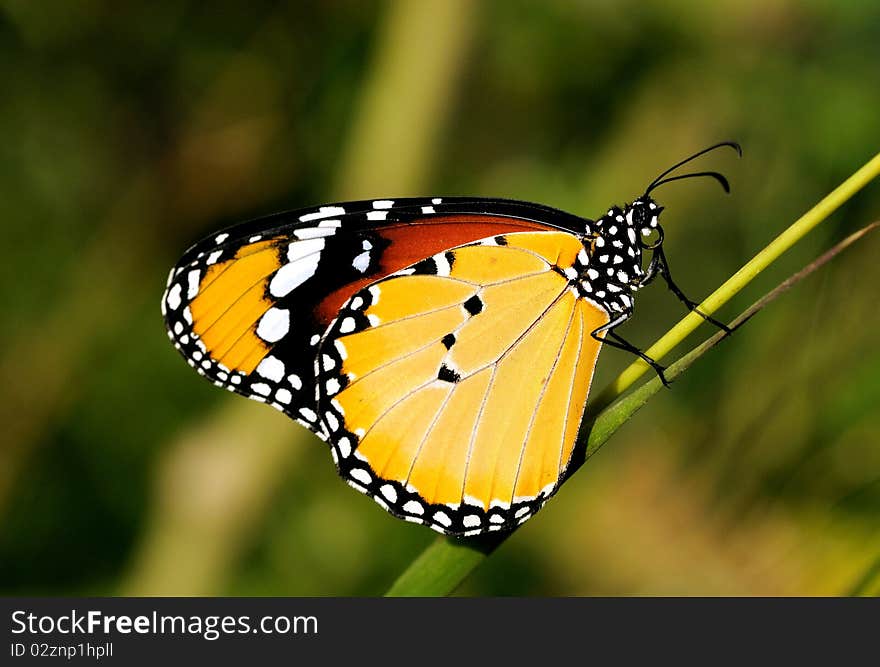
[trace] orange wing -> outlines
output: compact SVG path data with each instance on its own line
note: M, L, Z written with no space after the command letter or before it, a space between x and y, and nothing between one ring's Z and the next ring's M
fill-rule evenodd
M513 233L454 248L376 282L350 298L324 336L318 354L319 413L342 477L395 515L451 534L474 534L510 528L528 519L556 491L571 457L600 345L590 334L610 320L605 310L580 295L573 283L583 245L575 235L554 231Z

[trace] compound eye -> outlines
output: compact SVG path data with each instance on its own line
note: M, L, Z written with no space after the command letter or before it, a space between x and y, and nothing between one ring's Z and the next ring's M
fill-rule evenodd
M647 249L654 249L661 245L663 242L664 235L661 227L657 226L653 227L643 227L639 241L642 248Z
M634 221L636 227L641 228L644 226L647 220L647 213L643 207L639 206L634 209L633 221Z

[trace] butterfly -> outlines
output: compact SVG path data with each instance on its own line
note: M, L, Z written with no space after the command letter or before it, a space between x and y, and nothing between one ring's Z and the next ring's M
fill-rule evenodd
M326 441L341 477L393 515L451 535L466 536L513 529L536 513L564 481L586 403L599 351L603 343L636 354L650 364L665 382L663 367L615 332L633 314L634 294L660 275L691 311L697 307L673 282L663 249L662 209L650 195L655 188L675 180L708 175L729 191L727 180L717 171L672 175L675 170L706 152L737 143L725 141L693 155L661 173L637 199L591 220L535 203L475 197L383 199L338 203L272 215L229 228L193 244L170 272L161 305L169 338L190 366L218 386L275 407Z

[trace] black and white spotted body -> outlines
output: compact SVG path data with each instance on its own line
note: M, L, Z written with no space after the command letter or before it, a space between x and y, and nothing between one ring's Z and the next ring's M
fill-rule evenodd
M633 294L653 279L656 268L653 263L645 270L643 266L643 249L656 247L646 243L646 239L656 233L662 243L662 229L659 224L659 216L663 209L648 197L643 197L622 208L614 207L596 221L588 221L583 237L584 253L579 258L582 266L578 279L578 285L583 295L604 308L608 313L611 320L619 324L633 313Z

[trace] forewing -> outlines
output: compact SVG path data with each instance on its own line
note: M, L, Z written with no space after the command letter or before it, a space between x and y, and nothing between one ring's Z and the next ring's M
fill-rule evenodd
M187 362L216 385L276 407L325 438L318 414L315 374L317 344L341 307L354 293L395 272L449 248L489 236L565 225L578 226L578 219L555 210L521 202L458 198L444 198L347 202L281 214L243 224L213 235L190 248L170 273L162 304L168 335Z

